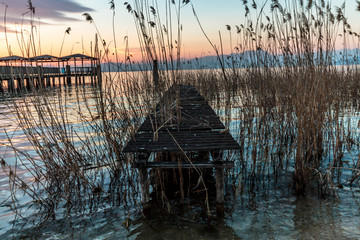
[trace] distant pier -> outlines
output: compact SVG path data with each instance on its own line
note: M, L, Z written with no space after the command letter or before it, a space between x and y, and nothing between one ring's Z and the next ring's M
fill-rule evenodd
M85 83L85 77L90 77L90 81L91 85L101 85L102 80L101 73L101 68L99 58L88 56L81 54L74 54L63 57L57 57L49 55L43 55L30 58L26 58L18 56L12 56L0 58L0 92L8 91L11 92L25 90L31 91L39 88L59 86L84 85Z

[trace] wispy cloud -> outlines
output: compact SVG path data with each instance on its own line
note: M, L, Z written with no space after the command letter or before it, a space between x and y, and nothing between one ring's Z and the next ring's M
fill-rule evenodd
M11 29L6 28L7 33L16 33L16 31ZM0 32L5 32L5 27L0 25Z
M31 0L32 4L35 8L35 17L36 19L40 18L43 23L49 22L66 22L77 21L81 20L81 14L79 14L79 18L75 18L67 16L68 13L77 13L90 12L94 11L94 9L87 7L76 2L72 0ZM0 10L2 17L5 10L5 5L8 5L7 12L7 23L12 24L16 22L20 22L24 19L28 19L27 15L29 11L28 4L28 0L0 0L1 4L0 6Z

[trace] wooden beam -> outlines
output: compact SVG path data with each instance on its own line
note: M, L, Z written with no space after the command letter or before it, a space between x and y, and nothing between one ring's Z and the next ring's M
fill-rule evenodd
M234 166L234 162L195 162L191 163L187 162L182 162L181 164L181 168L194 168L194 166L197 168L214 168L218 169L231 168ZM153 162L137 161L134 165L134 167L139 168L155 168L166 169L177 168L179 167L178 162Z
M225 150L238 149L240 148L239 144L235 141L229 132L205 131L184 131L176 132L178 131L166 132L158 132L158 137L157 141L153 141L154 132L138 132L132 140L128 144L123 150L125 152L135 152L139 151L146 152L163 152L180 151L179 146L185 151L202 151ZM176 139L177 143L173 140Z

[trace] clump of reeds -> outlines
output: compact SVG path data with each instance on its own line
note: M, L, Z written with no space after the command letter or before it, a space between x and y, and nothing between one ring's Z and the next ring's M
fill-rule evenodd
M294 191L299 194L304 194L308 184L316 179L325 187L331 185L335 171L344 166L342 161L343 149L339 145L345 144L344 133L353 139L353 133L348 130L342 117L344 112L357 110L350 107L358 94L349 87L356 85L356 67L353 72L337 66L335 45L340 28L345 49L350 39L358 40L359 35L351 30L344 13L345 5L336 8L334 13L329 1L303 1L299 3L291 1L270 1L270 12L265 12L266 5L258 7L254 1L251 6L244 0L245 14L245 23L235 27L238 38L234 50L225 58L212 43L223 73L217 77L222 78L221 86L215 86L224 91L224 97L221 102L228 108L235 103L241 119L237 128L240 143L244 148L239 156L242 162L248 162L250 177L267 172L276 175L280 169L288 170L293 168ZM341 60L341 64L348 64L348 57L345 52ZM346 167L357 169L357 160ZM359 151L355 148L347 148L348 151ZM254 9L256 16L252 15L251 9ZM231 27L227 25L226 30L231 31ZM233 98L238 101L228 101ZM325 159L331 159L326 164Z

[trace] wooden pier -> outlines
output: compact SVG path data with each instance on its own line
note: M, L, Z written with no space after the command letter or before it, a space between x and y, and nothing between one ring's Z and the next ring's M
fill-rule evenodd
M43 55L30 58L25 58L17 56L12 56L0 58L0 63L3 63L0 67L0 92L4 92L6 90L12 92L26 89L30 91L37 88L60 86L69 86L73 84L78 85L85 85L85 77L90 77L90 81L91 85L101 85L101 68L99 59L81 54L75 54L59 58L51 55Z
M241 149L239 145L225 128L220 119L206 101L193 86L179 85L170 88L164 95L160 102L156 107L156 113L152 112L145 120L136 133L123 150L123 152L129 152L135 154L136 160L135 166L139 171L139 179L142 192L142 202L145 206L150 200L149 191L149 180L147 168L164 169L177 169L179 176L181 198L184 198L184 190L182 185L183 169L215 169L216 183L216 201L220 209L224 202L224 169L233 167L233 162L223 161L222 151L227 150ZM151 153L155 154L153 158L149 158Z

